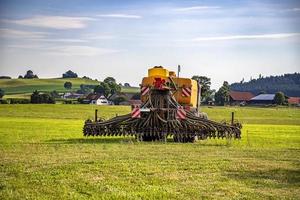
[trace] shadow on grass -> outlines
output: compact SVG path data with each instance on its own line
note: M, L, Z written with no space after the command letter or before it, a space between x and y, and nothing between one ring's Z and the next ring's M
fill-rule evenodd
M102 137L96 138L90 137L88 138L79 138L61 139L56 139L48 140L47 143L64 144L81 144L79 143L85 144L104 143L108 144L111 143L133 143L138 143L138 141L133 137ZM172 138L168 138L167 141L169 143L174 143ZM142 143L164 143L162 142L157 141L153 142L146 142L146 141Z
M81 144L79 143L85 144L102 143L126 143L135 142L135 139L133 138L121 138L117 137L113 138L105 137L107 138L79 138L61 139L54 139L46 141L49 143L64 144Z
M86 138L79 138L59 139L53 139L46 141L46 143L61 144L93 144L97 143L102 144L100 143L106 144L119 143L117 144L138 143L138 141L133 137L88 137ZM195 143L199 145L200 146L209 146L220 147L229 146L226 144L220 143L216 144L212 143L200 142L199 141ZM180 144L192 144L190 143L175 143L173 139L174 138L169 137L171 138L167 138L167 143ZM162 144L165 142L157 141L153 141L155 142L149 141L144 141L140 143L153 143Z
M255 171L253 170L233 172L228 172L230 173L226 175L231 178L240 180L244 180L248 182L250 181L250 184L257 185L257 184L264 185L265 185L265 181L274 181L277 186L273 187L278 187L277 183L278 185L279 183L281 187L288 187L292 185L296 186L300 184L300 170L298 169L272 169L270 170L259 170Z

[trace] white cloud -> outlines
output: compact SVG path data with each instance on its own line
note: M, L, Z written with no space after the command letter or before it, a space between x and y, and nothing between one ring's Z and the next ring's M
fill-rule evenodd
M64 56L92 56L101 55L119 52L118 50L108 49L104 48L100 48L88 46L61 46L57 47L49 48L49 51L47 51L48 54Z
M21 49L36 50L40 50L44 48L45 47L39 44L17 44L15 45L9 45L5 46L8 48L15 49L19 50L17 49Z
M83 17L77 17L57 16L33 16L35 17L25 19L15 20L3 20L4 22L17 24L20 25L38 27L46 28L61 29L81 29L86 27L87 25L87 21L95 20L93 18Z
M35 39L35 41L48 42L55 42L53 43L57 42L61 43L59 42L66 43L84 43L89 41L82 39L72 39L66 38L62 38L60 39Z
M173 9L176 11L182 12L195 11L207 10L214 9L218 9L222 7L214 6L192 6L190 7L185 7Z
M284 11L290 11L295 12L300 11L300 8L290 8L292 9L287 9Z
M101 14L96 16L100 17L113 18L118 18L133 19L139 19L143 17L139 15L123 14Z
M105 34L107 35L100 33L96 34L92 33L94 34L86 34L81 37L87 40L105 40L112 39L116 38L116 36L112 35Z
M291 37L300 36L300 33L280 33L276 34L270 34L252 35L237 35L227 36L209 37L198 37L193 39L193 41L216 41L233 40L240 40L257 39L280 39L287 38Z
M3 28L1 29L0 30L0 37L10 38L27 39L38 39L45 38L48 33L44 32L25 31L24 31L12 29Z

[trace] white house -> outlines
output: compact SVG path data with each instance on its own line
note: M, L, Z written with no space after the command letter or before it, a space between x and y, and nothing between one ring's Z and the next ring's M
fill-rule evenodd
M105 96L99 94L95 94L91 93L91 95L90 93L84 101L85 102L90 104L101 105L112 105L112 102L108 100L107 99Z

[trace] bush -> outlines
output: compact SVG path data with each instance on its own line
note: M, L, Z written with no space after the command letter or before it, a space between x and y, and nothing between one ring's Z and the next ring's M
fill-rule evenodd
M8 98L7 100L7 104L9 102L11 104L29 104L30 102L30 100L28 99L14 98Z
M120 97L115 98L113 101L115 105L119 105L122 101L123 102L127 100L125 97L120 96Z
M84 76L81 78L86 79L92 80L90 77Z
M54 98L61 98L59 94L55 89L54 91L50 92L50 95Z
M0 88L0 98L1 98L5 95L5 91L4 90Z
M11 79L11 77L7 76L0 76L0 79Z
M66 100L62 102L65 104L72 104L72 100Z
M51 104L55 104L55 98L48 94L47 93L41 94L37 91L34 91L32 95L31 96L30 102L34 104L44 104L42 103Z
M8 104L8 101L5 99L0 99L0 104Z

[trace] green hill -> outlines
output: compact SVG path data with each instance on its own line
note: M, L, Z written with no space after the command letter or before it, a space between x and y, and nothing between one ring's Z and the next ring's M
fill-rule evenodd
M271 93L275 93L280 91L284 93L285 95L290 96L296 96L300 97L300 73L295 73L293 74L286 74L278 76L263 77L261 76L257 79L253 79L248 82L246 82L234 83L230 85L231 90L240 91L246 91L251 92L254 94L258 94L262 92Z
M55 90L58 92L75 91L79 89L81 84L93 85L97 85L100 83L97 81L88 79L78 78L53 78L49 79L1 79L0 82L0 88L4 90L7 95L16 94L20 94L31 93L35 90L37 90L43 92L49 92ZM67 91L64 87L64 83L68 81L72 83L72 89Z
M0 88L4 90L5 94L4 98L29 98L33 91L37 90L41 92L50 92L55 90L58 92L70 92L70 91L74 92L80 89L80 84L91 85L97 85L100 83L94 80L81 78L50 78L48 79L0 79ZM138 93L140 88L136 87L122 87L122 92L131 93ZM64 88L64 83L68 81L72 83L72 89L68 90Z

